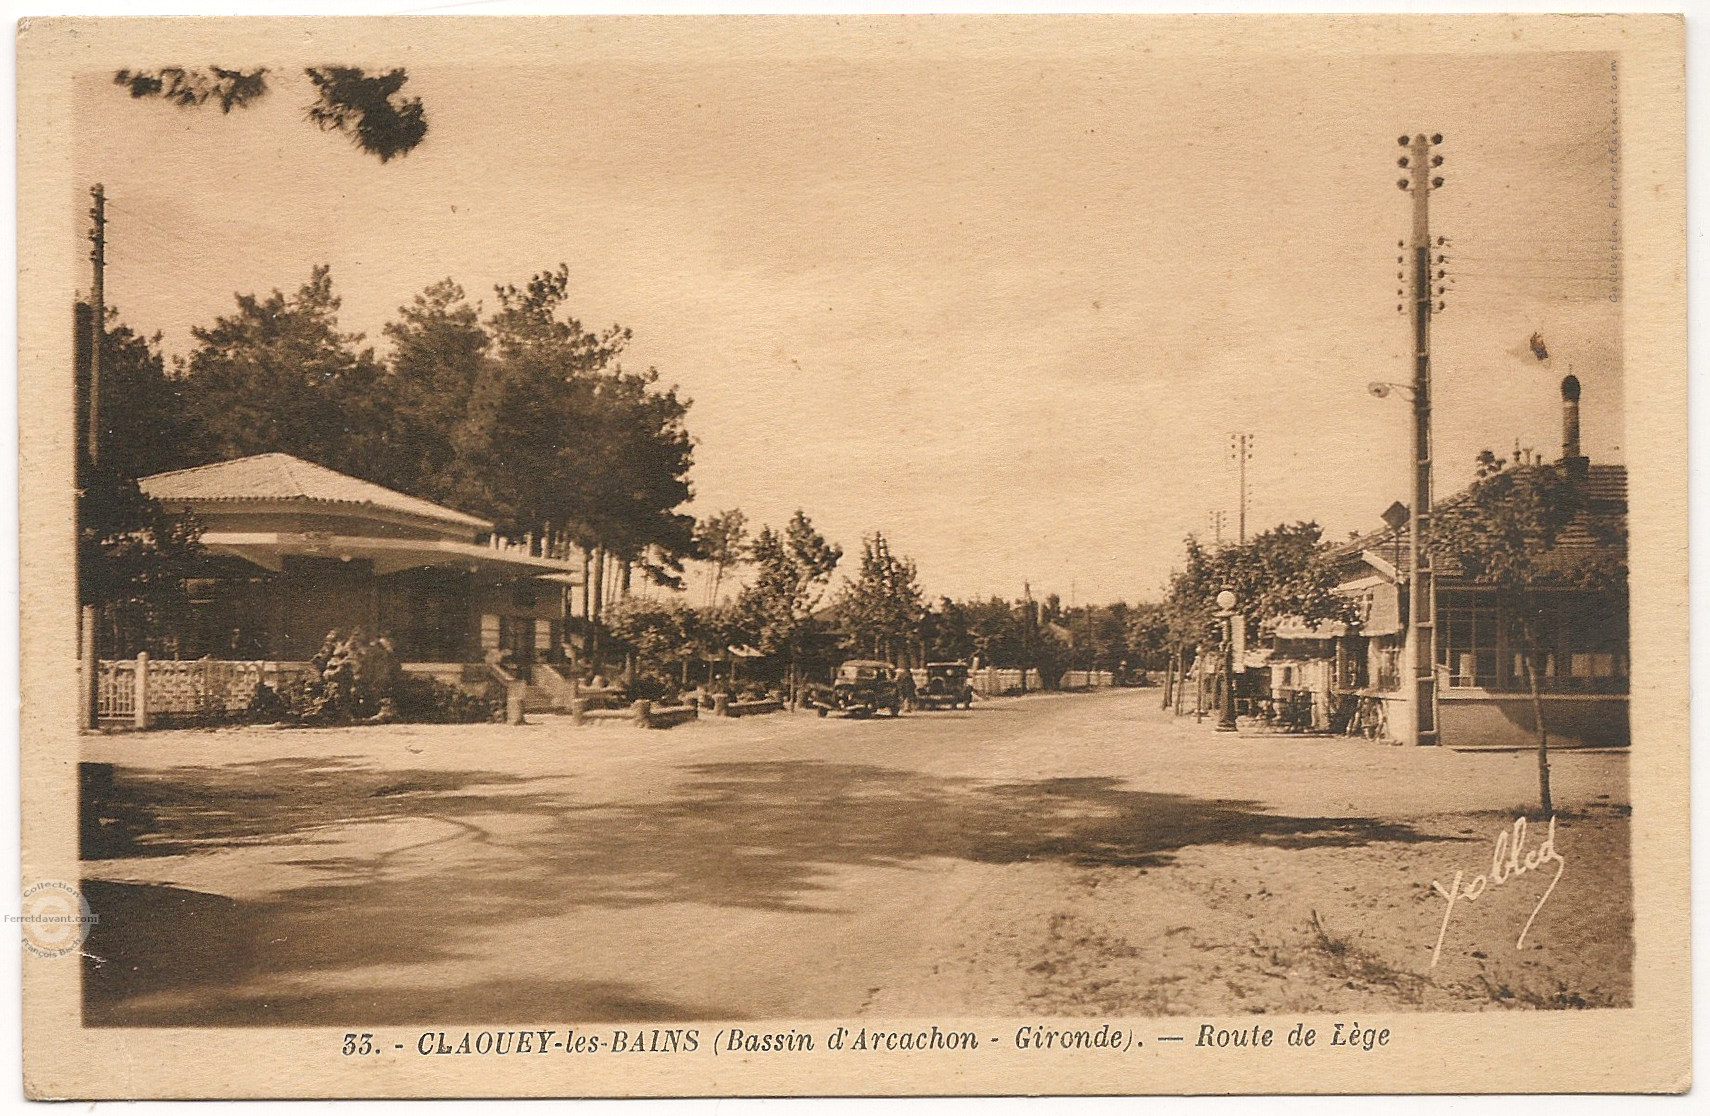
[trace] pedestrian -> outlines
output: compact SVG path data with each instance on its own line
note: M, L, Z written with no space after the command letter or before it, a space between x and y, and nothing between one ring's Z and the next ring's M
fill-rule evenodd
M897 675L899 699L904 709L910 711L914 710L917 691L914 678L911 670L905 666L898 668Z

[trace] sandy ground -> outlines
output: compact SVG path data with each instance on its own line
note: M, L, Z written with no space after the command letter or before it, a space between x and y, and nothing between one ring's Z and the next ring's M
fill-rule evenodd
M1626 755L1564 752L1554 759L1558 857L1448 904L1432 885L1490 875L1496 840L1536 798L1533 756L1390 748L1354 740L1223 734L1159 711L1157 690L988 701L971 710L852 721L785 714L648 732L625 725L407 726L337 730L249 729L85 737L84 758L102 822L85 859L86 890L101 920L86 948L85 1012L90 1024L414 1024L872 1016L1195 1014L1306 1011L1592 1007L1630 1004L1632 962ZM1538 851L1548 829L1533 822L1517 862Z

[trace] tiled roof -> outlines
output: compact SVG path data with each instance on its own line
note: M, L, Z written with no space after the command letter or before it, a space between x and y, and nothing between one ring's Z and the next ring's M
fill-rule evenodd
M1602 540L1606 533L1592 529L1595 525L1606 524L1615 519L1624 521L1627 513L1627 472L1625 466L1613 464L1595 465L1589 467L1584 484L1588 507L1559 535L1558 546L1569 549L1600 549L1609 545ZM1336 559L1355 559L1364 551L1371 550L1388 557L1398 549L1404 554L1409 541L1410 528L1404 525L1396 530L1385 528L1338 544L1331 552ZM1439 576L1452 578L1461 572L1451 560L1439 557L1437 569ZM1470 486L1435 504L1437 509L1466 499L1472 490ZM1571 561L1564 555L1557 562Z
M158 500L194 502L280 501L367 507L482 531L491 531L492 522L358 479L284 453L268 453L144 477L138 483L148 495Z

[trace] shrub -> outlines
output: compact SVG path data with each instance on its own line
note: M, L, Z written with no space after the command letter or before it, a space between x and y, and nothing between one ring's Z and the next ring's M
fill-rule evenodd
M309 725L339 725L401 721L432 723L478 723L498 719L503 711L503 692L492 682L477 694L431 677L405 674L388 639L369 636L357 629L347 634L334 630L311 661L313 669L308 676L284 683L278 690L264 684L259 686L247 709L247 719L259 722L290 720Z
M273 722L286 719L292 712L289 702L276 690L270 685L261 682L257 687L247 707L247 718L254 722Z
M483 723L498 719L503 713L503 701L496 684L488 684L483 693L475 694L432 677L403 674L395 683L392 696L397 720L427 723Z

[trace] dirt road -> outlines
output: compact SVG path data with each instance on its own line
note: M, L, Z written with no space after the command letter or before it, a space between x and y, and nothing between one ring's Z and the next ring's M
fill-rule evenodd
M1386 748L1361 741L1219 734L1158 711L1156 690L988 701L971 710L852 721L785 714L648 732L625 725L401 726L339 730L172 732L85 738L84 757L104 822L85 862L86 890L101 920L87 946L85 1013L90 1024L403 1024L991 1014L1145 1014L1372 1009L1602 1006L1631 1002L1626 755L1581 753L1556 757L1554 857L1539 859L1549 829L1534 822L1511 869L1490 873L1497 840L1536 796L1532 756ZM1448 884L1491 877L1451 910L1432 883Z

